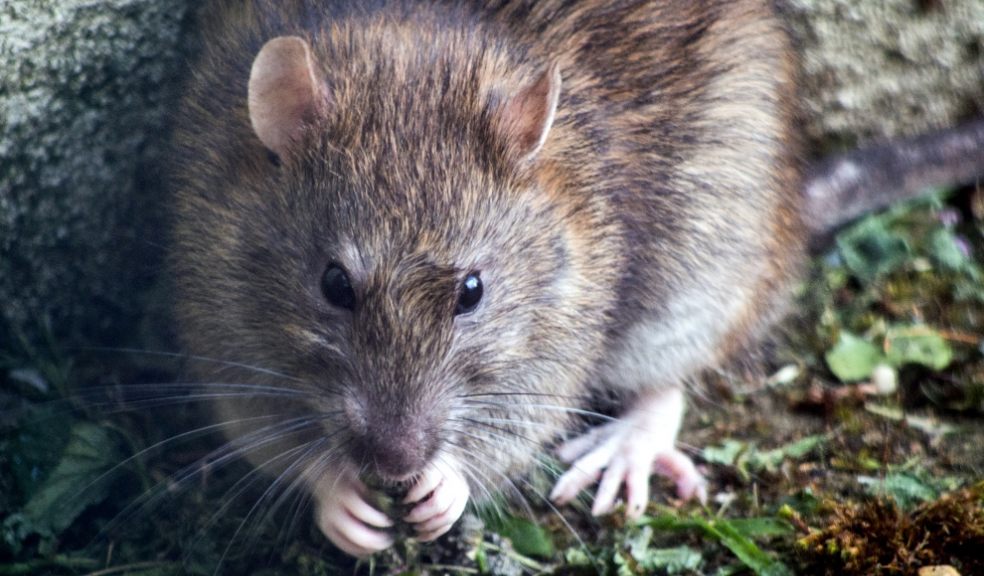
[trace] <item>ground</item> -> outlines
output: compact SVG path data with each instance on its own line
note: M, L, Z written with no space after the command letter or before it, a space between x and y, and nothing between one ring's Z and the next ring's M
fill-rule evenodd
M589 498L557 512L540 497L550 489L547 475L530 477L527 504L479 511L448 537L431 546L405 541L389 552L358 564L338 555L312 527L302 501L275 499L247 465L211 454L208 466L198 463L221 443L208 429L194 434L200 406L193 388L180 386L180 359L125 350L65 350L57 342L4 344L0 357L0 574L304 574L625 574L984 574L984 399L984 191L973 188L942 194L868 219L841 233L833 246L817 256L794 313L753 368L714 373L694 395L681 441L711 482L708 504L674 502L671 488L655 479L655 495L644 520L627 526L617 515L597 520L588 516ZM170 382L166 397L155 382Z

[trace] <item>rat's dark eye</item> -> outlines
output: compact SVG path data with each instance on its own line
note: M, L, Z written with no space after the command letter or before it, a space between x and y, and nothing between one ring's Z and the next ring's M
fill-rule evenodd
M455 314L464 314L473 311L480 301L483 295L483 286L478 272L471 272L462 282Z
M336 264L330 264L326 270L322 278L321 285L322 291L328 302L335 306L349 310L353 310L355 303L355 295L347 274L341 267Z

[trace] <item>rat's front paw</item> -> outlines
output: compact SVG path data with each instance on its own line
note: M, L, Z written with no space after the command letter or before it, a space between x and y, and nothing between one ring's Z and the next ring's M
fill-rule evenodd
M363 557L390 547L394 543L393 536L385 530L393 526L393 522L383 513L368 503L366 499L369 491L361 481L349 473L344 473L336 478L324 478L315 491L317 524L326 537L342 550L354 556Z
M439 464L431 464L409 492L404 500L404 504L415 504L404 520L414 528L418 541L431 541L446 533L461 516L470 496L470 490L468 484L455 463L449 464L443 461Z

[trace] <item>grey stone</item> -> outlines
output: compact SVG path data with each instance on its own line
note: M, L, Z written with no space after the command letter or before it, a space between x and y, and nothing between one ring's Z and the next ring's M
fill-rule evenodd
M984 109L984 0L782 0L801 53L803 75L802 92L808 138L815 144L848 144L886 137L916 133L951 125L981 114Z
M117 321L135 311L135 287L153 272L140 266L151 255L160 229L148 230L155 220L145 207L155 205L160 194L157 167L170 83L175 71L178 41L186 9L186 0L6 0L0 4L0 310L5 327L33 337L47 320L55 334L94 337L114 331Z

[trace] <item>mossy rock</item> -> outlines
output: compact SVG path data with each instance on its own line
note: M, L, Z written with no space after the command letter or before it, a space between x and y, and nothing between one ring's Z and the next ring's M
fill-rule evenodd
M155 208L161 195L159 161L169 90L176 75L179 40L186 13L187 0L9 0L0 5L0 328L0 338L19 332L34 339L45 322L61 338L105 339L137 311L138 288L153 277L159 257L160 228Z

